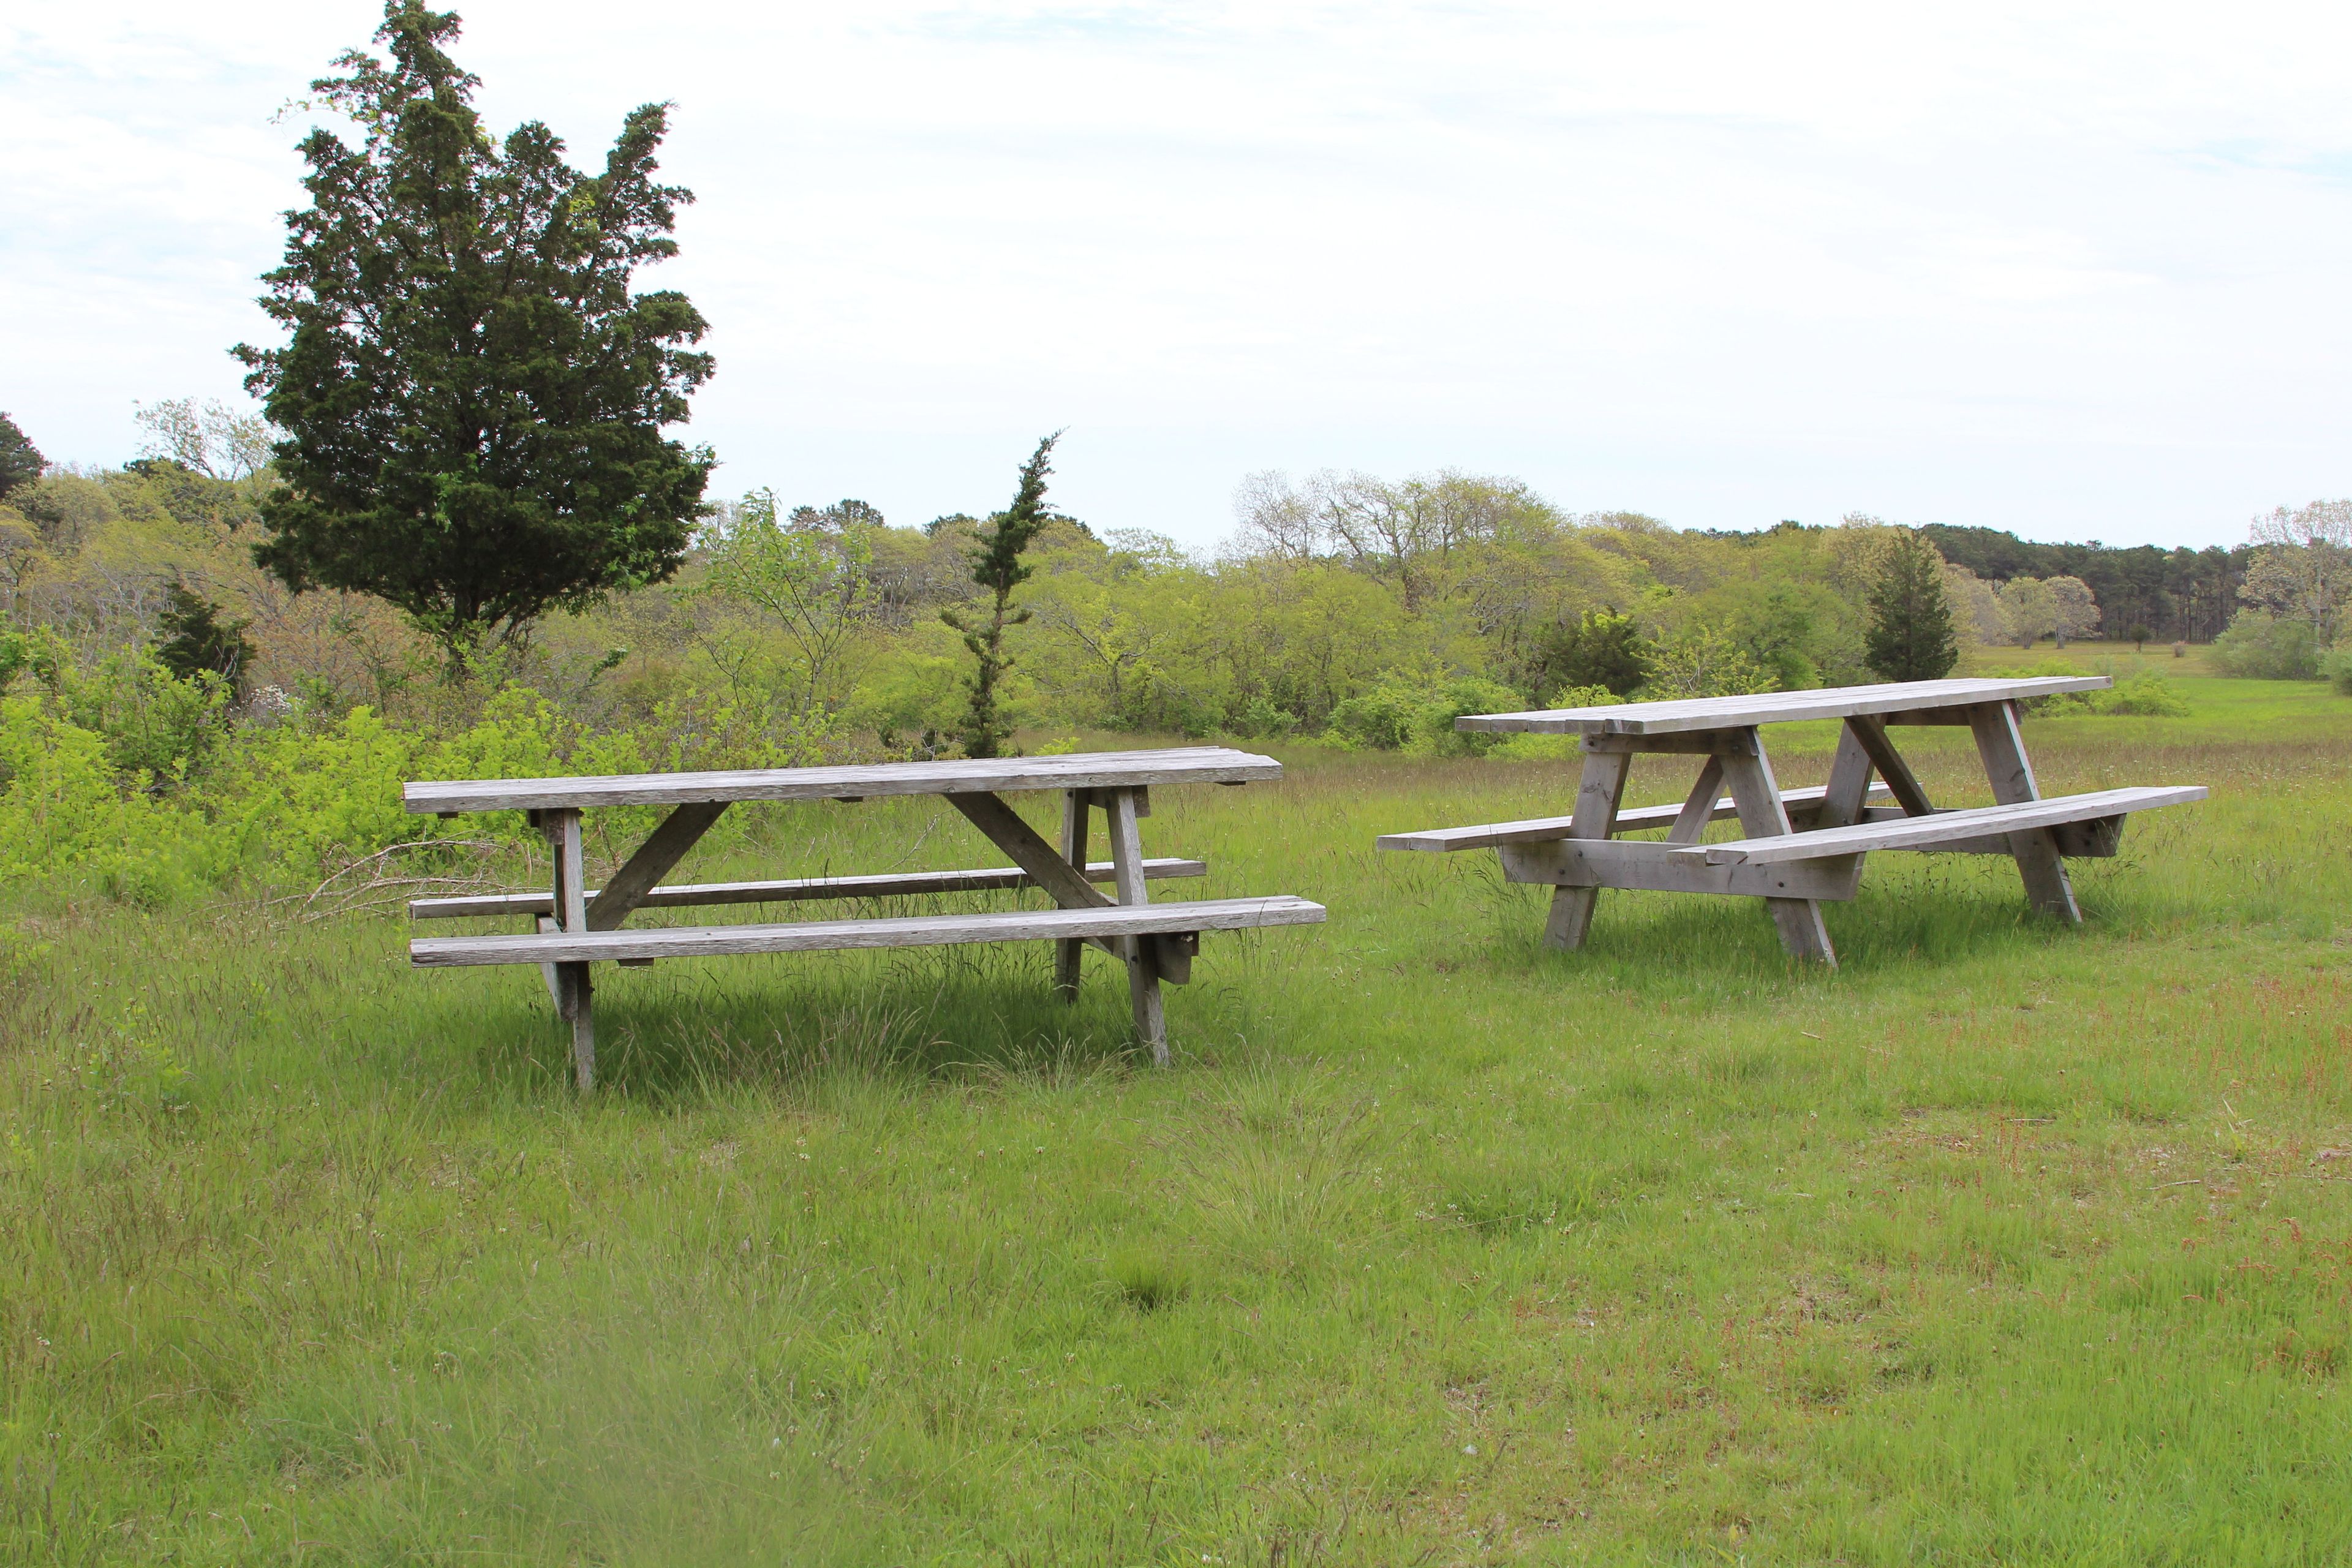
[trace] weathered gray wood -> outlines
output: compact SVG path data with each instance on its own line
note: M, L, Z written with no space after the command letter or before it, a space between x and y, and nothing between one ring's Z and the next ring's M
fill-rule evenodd
M1005 852L1034 884L1065 908L1102 907L1114 901L1087 882L1070 863L1007 805L993 794L949 794L948 802ZM1118 875L1114 849L1114 876Z
M1035 885L1017 866L980 869L667 886L651 889L637 903L640 909L715 906L908 896L1023 889ZM437 897L411 900L407 910L415 920L551 914L553 900L545 891ZM1205 861L1166 857L1144 861L1144 875L1153 880L1205 876ZM1113 879L1109 861L1089 863L1085 873L1089 881L1107 883ZM587 893L592 929L604 929L593 919L599 890Z
M2054 824L2049 829L2064 858L2112 858L2119 853L2120 840L2128 817L2119 816ZM1980 837L1916 846L1896 845L1885 847L1889 852L1998 855L2008 858L2012 853L2006 835ZM1897 808L1874 808L1865 814L1864 821L1903 821L1909 816Z
M1780 836L1795 837L1769 762L1759 750L1754 756L1727 755L1724 759L1725 773L1739 810L1742 830L1752 839ZM1768 896L1765 904L1780 931L1785 951L1801 961L1817 962L1834 968L1837 960L1817 900ZM1668 849L1675 856L1704 852L1694 849Z
M1687 892L1772 898L1849 900L1856 894L1862 862L1859 855L1767 866L1714 865L1673 855L1671 842L1560 840L1501 846L1498 851L1507 881L1652 891Z
M1088 860L1092 792L1074 789L1064 793L1061 855L1069 864L1092 870ZM1085 942L1071 938L1055 943L1055 986L1057 994L1066 1001L1075 1002L1080 990Z
M1469 716L1455 720L1458 731L1656 736L1685 731L1732 730L1768 723L1850 717L1856 714L1908 714L2063 692L2102 689L2112 684L2106 677L2052 677L2016 679L1960 679L1918 682L1903 682L1719 698L1688 699L1601 707Z
M1507 843L1540 842L1566 837L1571 817L1559 816L1381 836L1375 842L1379 849L1445 852L1496 847ZM1615 817L1616 835L1673 826L1685 807L1668 805L1620 809ZM1811 821L1826 794L1823 785L1782 791L1783 804L1793 822L1801 827ZM1737 804L1726 796L1714 803L1709 821L1729 820L1737 816ZM1885 795L1885 785L1873 784L1872 795Z
M1580 753L1603 752L1679 754L1716 754L1728 751L1742 751L1752 754L1757 744L1752 730L1744 727L1722 730L1651 734L1587 734L1579 742Z
M421 938L410 942L412 963L418 968L507 963L578 963L629 958L656 959L1066 939L1076 934L1108 939L1142 934L1231 930L1315 923L1327 918L1323 907L1294 896L1279 896L1125 906L691 928L624 928L617 931Z
M543 812L541 821L551 845L553 868L552 916L566 935L586 931L583 855L581 812L564 807ZM573 1068L577 1090L583 1095L593 1089L593 982L586 963L558 961L555 965L557 1008L560 1016L572 1025Z
M1670 843L1685 844L1698 842L1715 816L1723 773L1721 759L1711 753L1703 764L1699 775L1676 815L1665 840ZM1619 814L1618 831L1624 832L1623 813Z
M1873 715L1857 715L1846 720L1844 739L1850 739L1861 747L1904 811L1913 816L1930 816L1935 810L1923 786L1886 735L1884 724Z
M1617 813L1631 769L1632 756L1622 752L1588 752L1584 758L1579 790L1567 837L1580 839L1607 840L1616 829ZM1580 948L1587 938L1597 900L1596 888L1562 886L1555 889L1545 928L1545 943L1555 950L1570 951Z
M1841 733L1828 784L1824 787L1821 805L1811 826L1817 827L1843 826L1861 819L1867 806L1874 768L1870 753L1853 731L1851 720Z
M724 802L692 802L676 807L595 895L587 914L587 930L616 929L727 809Z
M1885 849L1934 849L1945 843L1971 840L1990 835L2047 829L2064 823L2095 821L2204 799L2209 792L2202 786L2137 786L1999 805L1944 811L1924 817L1906 816L1779 838L1766 836L1721 844L1671 848L1668 852L1678 858L1717 864L1771 864Z
M2021 740L2016 702L2005 701L1970 708L1969 712L1973 735L1997 803L2011 805L2040 800L2040 792ZM2046 825L2009 828L2011 847L2031 905L2068 923L2080 924L2082 918L2056 840Z
M413 813L584 807L765 800L845 799L891 795L956 795L1036 789L1119 788L1192 783L1235 784L1280 778L1282 767L1274 759L1223 747L1192 747L1025 758L925 762L782 769L542 779L409 782L403 790L406 809Z
M1160 989L1157 943L1145 935L1127 940L1125 952L1134 1022L1139 1037L1150 1050L1156 1066L1167 1066L1171 1058L1166 1037L1163 999ZM1109 794L1107 819L1118 904L1138 909L1149 903L1149 886L1141 871L1142 856L1135 796L1131 791L1120 790Z

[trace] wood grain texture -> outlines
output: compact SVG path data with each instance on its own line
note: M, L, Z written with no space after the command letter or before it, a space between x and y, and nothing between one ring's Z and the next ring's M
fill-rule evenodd
M2058 693L2107 689L2113 682L2106 677L2051 677L2019 679L1969 678L1921 682L1903 682L1718 698L1689 699L1600 707L1467 716L1455 720L1457 731L1653 736L1698 731L1727 730L1775 722L1926 711Z
M1084 869L1091 882L1103 879L1093 875L1094 867L1088 862L1092 791L1070 790L1064 793L1061 852L1063 859ZM1057 994L1066 1001L1075 1003L1080 991L1085 942L1067 938L1055 943L1054 984ZM1150 875L1148 862L1145 875Z
M1156 1066L1166 1067L1170 1060L1158 960L1158 944L1150 935L1126 938L1123 950L1129 983L1132 1015L1139 1039L1150 1049ZM1149 888L1141 870L1143 858L1139 836L1139 804L1135 791L1118 790L1108 792L1106 814L1118 901L1123 907L1142 908L1149 903Z
M1017 866L978 869L668 886L652 888L639 900L638 908L672 908L856 899L1024 889L1035 885ZM412 900L407 908L413 919L428 919L551 914L553 901L548 893L525 892L440 897ZM1144 876L1153 880L1205 876L1205 861L1165 857L1144 861ZM1094 862L1086 867L1088 880L1107 883L1113 879L1109 862ZM599 890L589 891L590 929L608 929L593 920Z
M1811 824L1798 826L1831 827L1847 826L1863 819L1874 781L1874 764L1868 751L1853 730L1854 721L1848 721L1842 731L1822 801Z
M1504 844L1549 841L1567 837L1571 817L1559 816L1381 836L1375 847L1386 850L1446 852L1496 847ZM1617 835L1675 826L1685 807L1672 805L1620 809L1615 817ZM1825 786L1810 786L1782 791L1783 805L1793 822L1801 826L1810 822L1825 796ZM1716 801L1709 816L1709 821L1729 820L1737 816L1737 805L1727 795ZM1872 784L1873 796L1886 794L1884 784Z
M559 808L773 800L839 799L1047 789L1128 787L1195 783L1238 784L1279 779L1282 766L1272 758L1223 747L1192 747L1011 759L963 760L780 769L540 779L410 782L403 787L405 808L412 813Z
M1584 756L1576 805L1571 816L1568 837L1579 839L1606 840L1615 832L1622 794L1631 770L1632 756L1620 752L1589 752ZM1544 936L1545 945L1558 951L1574 951L1585 942L1597 903L1597 888L1562 885L1555 889L1548 914Z
M2092 821L2201 800L2209 794L2203 786L2142 786L2055 797L2017 804L1938 812L1931 816L1868 821L1847 827L1780 837L1769 837L1670 850L1676 858L1716 864L1767 864L1884 849L1932 849L1942 842L2051 827L2063 823Z
M1687 844L1700 841L1721 803L1717 795L1724 776L1721 757L1710 754L1701 766L1700 773L1675 816L1665 838L1668 843ZM1618 832L1624 832L1623 813L1619 814Z
M1164 932L1222 931L1318 923L1327 918L1324 907L1291 895L1097 908L691 928L626 928L612 931L493 935L415 939L410 943L412 964L424 968L551 962L563 963L635 958L656 959L1066 939L1075 936L1110 938Z
M1898 805L1910 816L1927 816L1935 810L1924 788L1887 736L1885 724L1874 715L1858 715L1846 720L1843 740L1851 740L1865 752L1874 769L1887 784Z
M2016 702L1982 704L1969 710L1973 736L1997 802L2020 804L2040 800L2040 791L2022 742ZM2050 824L2019 824L2009 828L2010 846L2032 907L2071 924L2081 924L2082 915Z
M677 806L590 900L586 929L607 930L618 928L660 880L678 863L727 808L724 802L695 802Z
M1498 847L1506 880L1523 883L1758 897L1849 900L1856 895L1862 863L1860 855L1774 865L1716 865L1675 855L1671 842L1563 840Z
M1795 836L1769 760L1759 748L1755 755L1725 755L1725 774L1738 807L1742 830L1752 839ZM1837 958L1817 900L1811 899L1766 896L1766 908L1780 931L1784 950L1798 960L1836 967ZM1688 855L1694 850L1668 850L1669 854Z

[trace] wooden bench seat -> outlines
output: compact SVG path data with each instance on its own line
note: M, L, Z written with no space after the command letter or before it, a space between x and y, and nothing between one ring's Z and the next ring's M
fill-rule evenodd
M841 900L1024 889L1035 885L1028 874L1016 867L967 870L888 874L762 881L656 886L635 902L637 908L671 908L827 900ZM414 919L553 915L555 900L551 891L440 897L411 900L408 910ZM1197 859L1151 858L1141 862L1146 879L1195 878L1206 875L1205 862ZM1085 869L1088 881L1108 884L1116 879L1111 862L1092 862ZM590 889L584 899L592 910L598 892Z
M1843 827L1665 849L1671 858L1685 865L1759 866L1848 857L1877 850L1950 850L1981 839L2119 818L2135 812L2201 800L2210 793L2204 786L2142 786L1904 816L1880 816Z
M415 967L614 961L640 963L655 959L1042 940L1107 939L1316 923L1327 918L1323 906L1286 895L1160 904L723 926L628 929L415 939L409 947Z
M1562 839L1570 835L1571 817L1561 816L1381 836L1375 847L1388 850L1446 852ZM1673 804L1619 810L1614 821L1614 835L1673 826L1683 807ZM1801 829L1820 813L1826 792L1826 785L1780 791L1780 798L1791 822ZM1736 818L1737 805L1728 796L1717 799L1709 821ZM1871 795L1883 797L1889 792L1884 783L1874 783Z

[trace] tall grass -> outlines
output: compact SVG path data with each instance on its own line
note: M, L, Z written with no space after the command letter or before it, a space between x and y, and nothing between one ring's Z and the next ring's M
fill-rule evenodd
M1883 855L1829 922L1844 963L1833 975L1790 968L1751 902L1610 894L1585 953L1543 952L1539 890L1501 883L1488 857L1377 855L1374 833L1560 809L1565 763L1299 757L1282 785L1156 796L1153 852L1205 854L1213 874L1161 897L1296 890L1330 905L1327 927L1210 940L1170 1011L1180 1066L1155 1074L1128 1048L1124 986L1101 964L1075 1009L1052 1003L1044 949L692 962L599 976L605 1089L583 1105L562 1089L565 1042L535 973L408 971L394 921L270 924L248 909L143 912L55 893L20 897L0 936L0 1561L1077 1563L2341 1562L2352 1549L2352 1057L2347 1057L2352 706L2306 689L2189 680L2189 719L2056 719L2029 729L2046 789L2201 781L2214 799L2136 823L2117 860L2075 863L2089 926L2066 931L2024 915L2012 868L1972 860ZM931 802L779 810L760 829L767 872L976 864L974 843ZM1964 734L1905 734L1938 799L1981 799ZM1774 735L1784 784L1826 771L1825 734ZM1642 798L1678 796L1684 770L1643 763Z

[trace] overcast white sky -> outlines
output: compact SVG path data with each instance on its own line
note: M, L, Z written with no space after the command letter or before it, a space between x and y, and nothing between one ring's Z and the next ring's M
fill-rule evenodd
M1749 527L1867 512L2117 542L2233 542L2253 511L2352 491L2352 98L2343 84L2352 15L2344 5L1820 6L1454 4L767 4L459 1L492 125L543 118L593 166L628 107L675 100L667 174L695 189L677 261L648 276L702 307L720 366L688 433L718 448L719 494L772 484L790 501L865 498L901 522L1002 505L1035 437L1066 425L1055 499L1097 525L1153 527L1203 544L1228 531L1234 483L1253 468L1360 468L1390 476L1444 466L1520 476L1570 509L1642 509L1682 526ZM357 0L85 1L0 18L0 403L54 459L115 463L133 454L135 401L239 393L226 346L268 331L251 300L298 199L299 120L271 116L382 15Z

